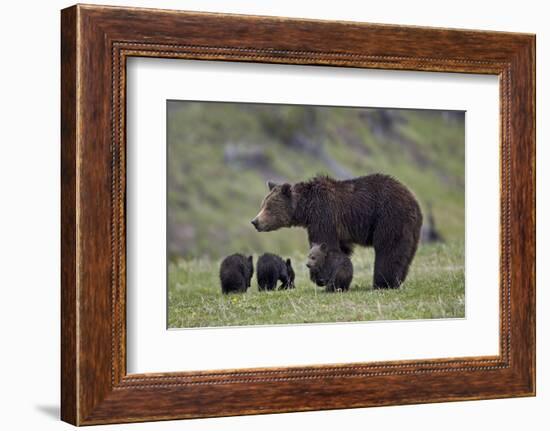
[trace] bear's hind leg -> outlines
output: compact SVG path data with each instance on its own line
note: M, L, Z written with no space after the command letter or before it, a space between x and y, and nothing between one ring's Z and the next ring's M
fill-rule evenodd
M405 279L408 271L409 264L412 259L410 257L411 251L408 247L398 246L392 249L381 249L375 250L375 256L374 275L373 286L375 289L386 288L398 288Z
M420 215L406 225L393 225L390 219L387 223L379 225L374 233L373 242L375 253L374 278L373 283L373 288L398 288L406 278L411 263L417 250L422 219Z
M274 275L270 274L270 276L266 278L265 283L265 290L270 291L275 290L277 286L277 284L278 278Z
M274 276L270 275L266 276L263 276L258 279L258 287L259 291L274 290L276 286L277 280Z

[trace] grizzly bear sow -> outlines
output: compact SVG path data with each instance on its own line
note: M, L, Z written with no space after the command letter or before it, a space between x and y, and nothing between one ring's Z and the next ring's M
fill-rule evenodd
M329 250L325 243L320 244L314 244L311 248L308 255L308 260L306 265L309 269L311 281L315 282L319 286L326 286L326 290L330 292L341 291L348 291L353 277L353 266L350 258L344 253L338 250Z
M270 191L263 201L259 213L251 222L259 232L273 231L283 227L303 227L307 229L310 246L314 243L326 243L330 250L340 250L348 255L352 252L354 244L374 247L375 253L374 278L373 283L375 288L396 288L404 281L417 248L422 222L422 215L418 202L410 191L396 179L382 174L375 174L347 180L339 181L321 175L305 182L300 182L292 185L287 183L278 185L268 181Z
M243 254L235 254L228 256L221 262L219 275L223 294L234 293L240 293L245 292L251 284L251 280L254 272L253 265L253 260L252 256L245 257Z

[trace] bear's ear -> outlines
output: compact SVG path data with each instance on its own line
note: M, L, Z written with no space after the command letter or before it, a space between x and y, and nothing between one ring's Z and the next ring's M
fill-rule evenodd
M289 268L291 265L291 259L289 258L287 258L286 263L286 264Z
M287 197L291 197L291 185L287 183L286 183L281 186L281 191L283 195Z
M268 188L270 191L278 185L274 182L269 180L266 183Z

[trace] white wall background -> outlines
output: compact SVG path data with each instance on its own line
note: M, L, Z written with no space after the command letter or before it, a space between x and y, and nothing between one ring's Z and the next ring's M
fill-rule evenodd
M2 407L0 426L4 429L70 429L69 425L59 422L59 266L59 218L59 94L60 90L59 67L59 10L72 3L64 1L3 2L1 19L2 62L0 66L0 101L1 105L0 150L0 317L2 325L0 363L0 400ZM543 144L549 140L550 85L550 31L545 2L533 0L515 1L496 1L462 0L458 2L424 1L397 1L361 2L350 0L334 2L315 2L303 0L225 0L136 0L111 2L106 0L100 3L136 6L388 23L527 32L537 33L538 201L538 287L537 292L538 332L538 397L531 398L272 415L98 427L94 429L197 430L315 429L319 430L352 429L462 430L485 427L502 430L530 429L537 430L547 429L550 418L550 353L548 312L550 297L544 288L550 281L550 271L542 265L550 259L550 229L543 223L550 218L550 170L542 168L550 161L550 150Z

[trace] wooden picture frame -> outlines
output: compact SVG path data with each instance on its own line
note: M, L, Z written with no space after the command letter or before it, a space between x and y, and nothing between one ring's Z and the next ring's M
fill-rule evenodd
M62 10L61 24L62 234L61 416L63 421L78 425L330 409L525 396L535 395L535 35L341 22L79 5ZM496 356L276 368L127 375L126 369L125 152L126 59L133 56L332 66L401 70L455 72L499 75L500 81L501 216L500 221L500 355Z

